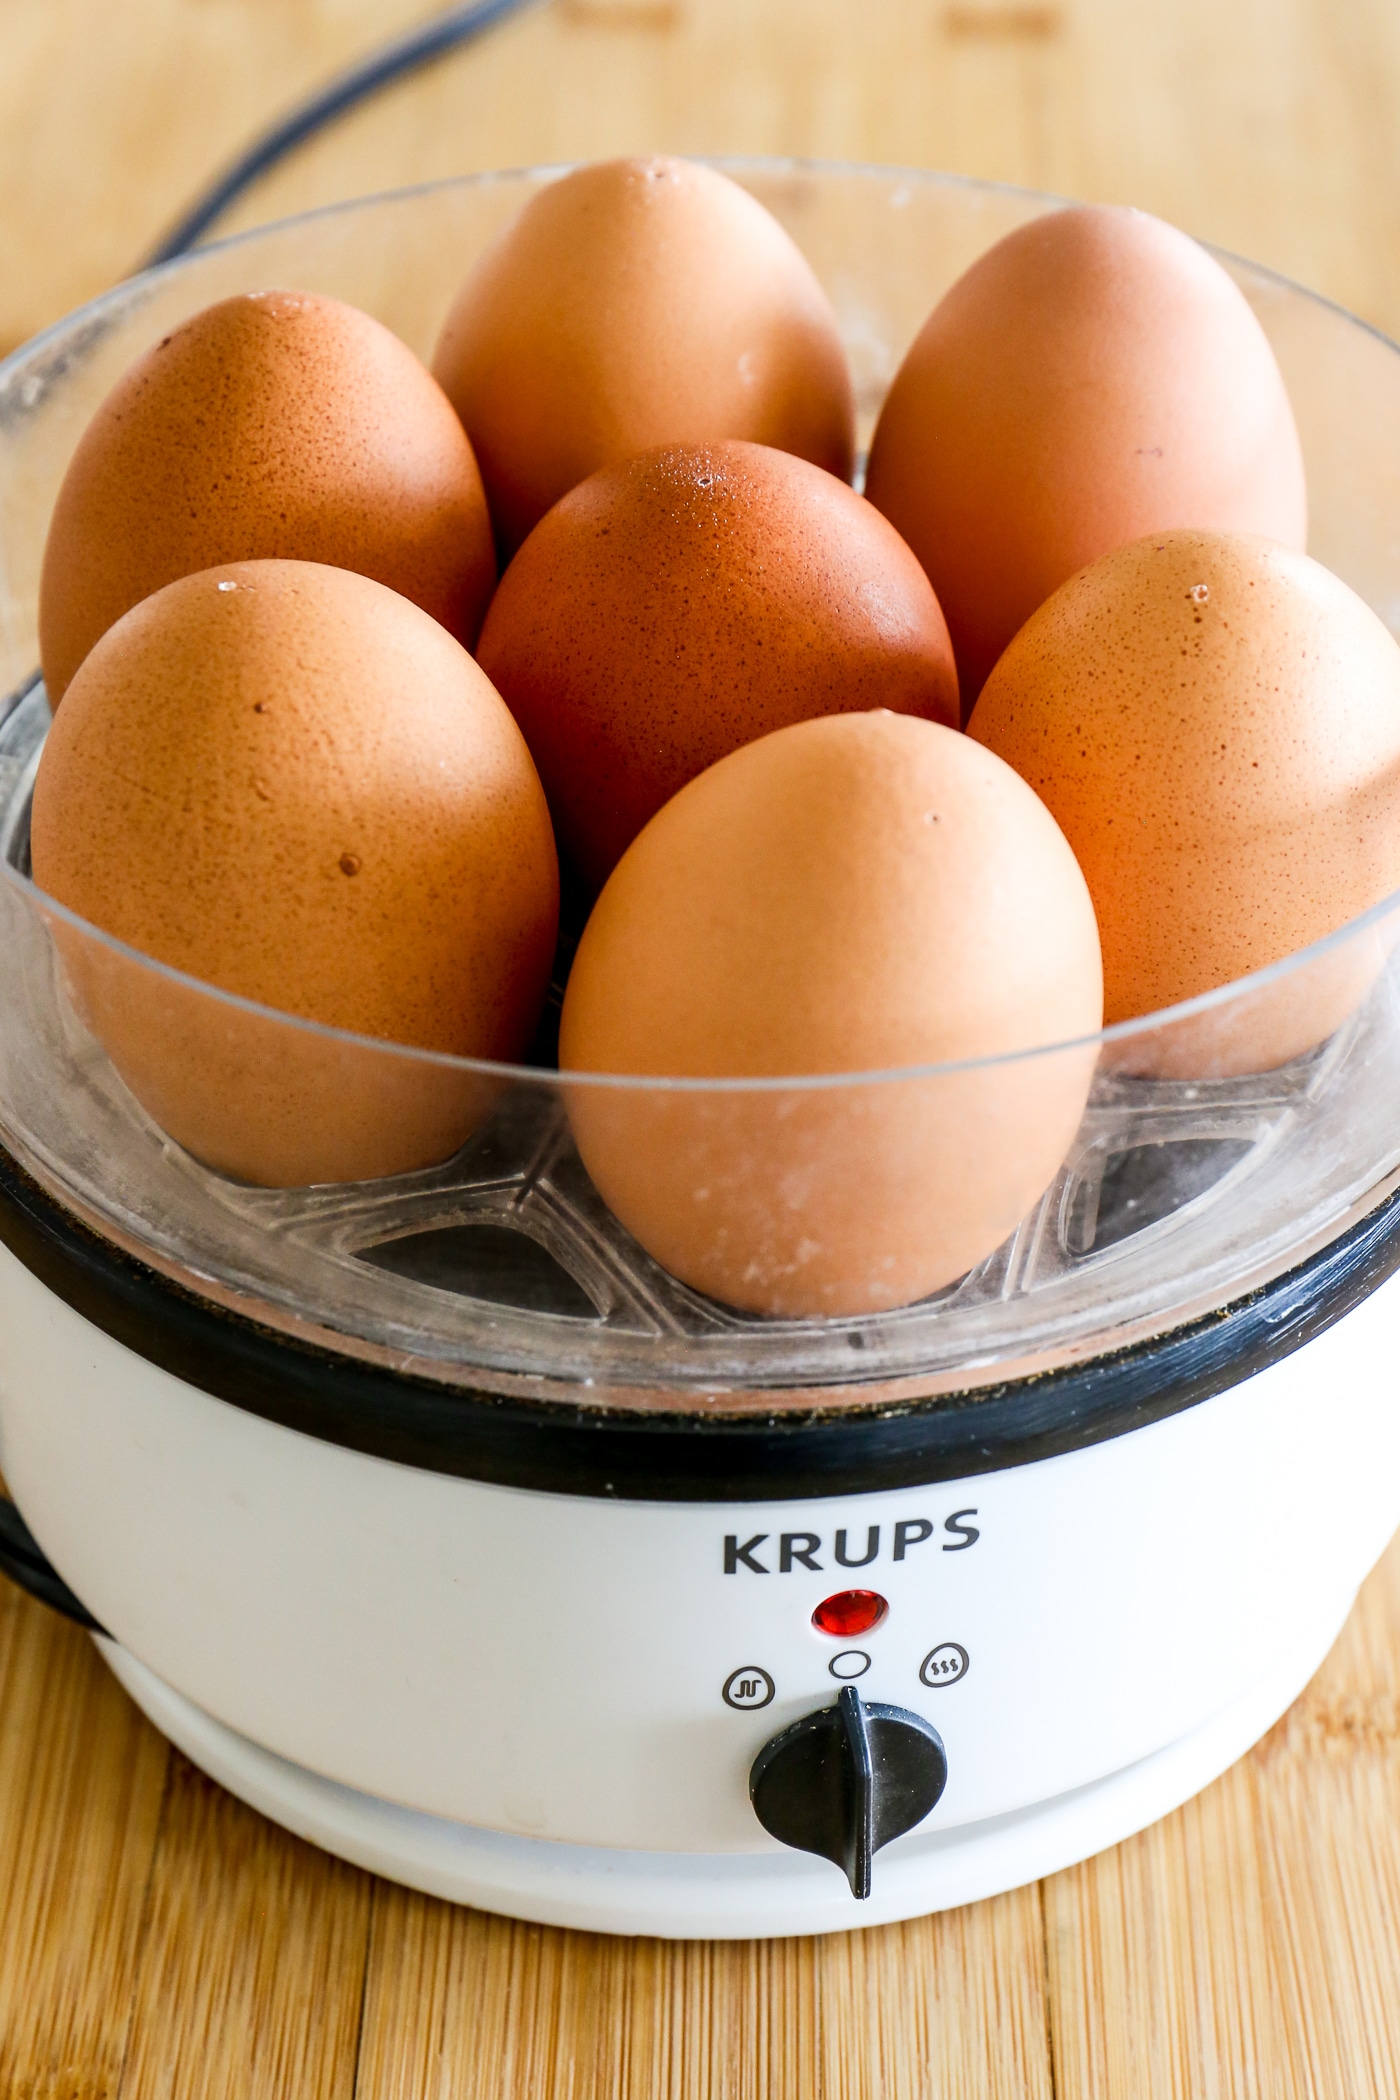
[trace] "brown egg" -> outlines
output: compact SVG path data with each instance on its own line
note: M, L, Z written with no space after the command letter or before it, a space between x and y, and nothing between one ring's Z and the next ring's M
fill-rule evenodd
M1336 577L1306 556L1256 537L1182 530L1141 540L1107 555L1064 585L1017 634L982 691L967 734L1012 764L1049 807L1074 849L1094 900L1103 946L1107 1021L1150 1013L1266 967L1341 926L1400 886L1400 649L1375 614ZM1146 1068L1197 1074L1270 1068L1327 1036L1370 982L1380 954L1370 941L1227 1012L1122 1049Z
M564 497L537 526L508 569L489 610L477 657L518 720L541 773L563 855L596 891L645 822L687 781L738 746L801 719L882 707L957 725L957 683L946 625L921 567L888 523L845 483L789 453L736 443L662 449L599 471Z
M1055 1174L1076 1132L1095 1060L1094 1042L1020 1060L1007 1054L1091 1035L1101 1020L1101 972L1092 906L1074 859L1049 814L1013 772L955 730L881 711L798 723L741 748L692 781L650 822L618 865L586 926L566 992L560 1038L560 1070L722 1079L883 1072L987 1058L1006 1062L831 1086L655 1088L565 1085L578 1149L602 1196L651 1255L692 1287L745 1310L796 1317L861 1313L914 1301L961 1275L1006 1239Z
M559 497L598 468L660 444L741 438L782 448L849 479L855 438L852 388L832 309L813 272L786 232L748 192L712 169L670 158L613 161L582 168L541 190L476 265L449 315L434 356L434 370L459 411L481 465L499 541L508 556Z
M953 634L966 713L997 658L1025 619L1069 576L1114 547L1156 530L1187 526L1262 533L1301 550L1306 540L1306 498L1301 453L1288 397L1269 343L1242 293L1217 262L1185 234L1139 211L1095 206L1053 211L998 242L952 287L921 330L896 377L874 433L866 489L904 536L930 575Z
M528 1046L550 972L557 918L557 869L545 801L521 735L485 676L439 623L379 583L328 566L272 561L223 566L170 584L109 628L77 674L45 747L32 806L35 882L66 907L144 955L260 1005L386 1042L380 1046L329 1039L183 985L61 925L55 929L81 1011L133 1091L159 1124L204 1161L247 1180L275 1184L361 1178L429 1163L460 1145L490 1096L477 1079L393 1052L392 1043L486 1059L514 1059Z
M137 361L106 397L80 441L60 489L45 549L39 611L41 654L50 701L56 705L90 647L125 611L163 585L221 562L278 556L325 563L369 575L417 603L468 646L474 642L496 575L483 489L469 443L440 387L406 345L368 314L323 295L272 291L229 298L194 315Z

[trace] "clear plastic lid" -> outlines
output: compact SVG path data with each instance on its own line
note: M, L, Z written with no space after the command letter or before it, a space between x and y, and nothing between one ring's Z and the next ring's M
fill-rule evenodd
M227 293L281 285L332 292L375 313L424 355L470 260L550 171L466 180L326 211L226 243L118 288L0 366L0 672L12 696L0 716L0 1143L49 1194L103 1236L210 1299L345 1352L475 1388L618 1407L730 1409L861 1406L970 1387L1099 1354L1203 1316L1293 1267L1379 1203L1400 1178L1400 898L1258 976L1100 1037L964 1066L759 1082L587 1076L477 1064L324 1029L216 991L123 948L44 898L28 877L28 808L49 709L33 667L38 572L48 514L73 445L113 379L172 323ZM979 251L1054 200L913 173L750 163L728 166L791 230L831 292L855 368L864 437L908 342L939 295ZM1349 316L1257 269L1226 260L1271 337L1294 402L1310 477L1313 552L1398 627L1400 563L1391 528L1400 494L1400 353Z

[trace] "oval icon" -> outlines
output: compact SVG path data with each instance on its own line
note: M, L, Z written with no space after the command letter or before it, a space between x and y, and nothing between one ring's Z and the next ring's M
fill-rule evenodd
M758 1710L771 1703L775 1695L775 1686L772 1677L759 1666L743 1666L731 1673L721 1690L724 1702L732 1708L744 1711Z
M969 1657L966 1649L956 1642L945 1642L936 1647L925 1657L919 1672L920 1680L927 1688L942 1688L957 1682L966 1675L969 1668Z

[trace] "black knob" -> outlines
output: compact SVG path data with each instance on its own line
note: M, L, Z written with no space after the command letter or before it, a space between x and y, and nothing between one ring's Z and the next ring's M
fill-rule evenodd
M750 1773L750 1797L759 1822L779 1842L826 1857L844 1870L857 1900L870 1896L873 1853L923 1820L940 1798L946 1784L947 1762L942 1740L931 1724L912 1712L892 1705L863 1702L854 1686L844 1686L835 1705L807 1715L771 1739L758 1754Z

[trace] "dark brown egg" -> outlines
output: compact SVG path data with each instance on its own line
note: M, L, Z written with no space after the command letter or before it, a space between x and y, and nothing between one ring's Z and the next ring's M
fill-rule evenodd
M50 700L55 704L96 639L131 607L163 585L221 562L277 557L329 564L368 575L418 604L470 647L495 581L494 553L482 484L469 443L440 387L408 347L372 317L329 296L275 291L232 297L195 314L137 361L102 403L80 441L59 492L45 550L39 610L41 653Z
M602 470L565 496L538 525L505 573L482 631L478 659L520 723L546 787L563 855L595 889L651 816L684 784L730 751L787 724L823 715L885 709L957 725L957 684L945 622L921 567L887 521L845 483L789 453L744 443L665 448Z

